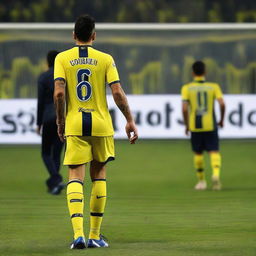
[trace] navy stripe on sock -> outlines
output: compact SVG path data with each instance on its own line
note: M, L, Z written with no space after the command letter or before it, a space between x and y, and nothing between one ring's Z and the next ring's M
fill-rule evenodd
M72 199L71 198L70 203L78 202L82 202L84 200L80 199Z
M99 217L103 217L103 213L97 213L91 212L90 215L92 216Z
M73 180L69 181L67 185L68 185L75 182L78 183L80 183L83 187L83 182L79 180Z
M76 213L72 215L71 218L78 217L83 217L83 214L80 213Z
M106 181L106 179L93 179L92 182L97 181Z

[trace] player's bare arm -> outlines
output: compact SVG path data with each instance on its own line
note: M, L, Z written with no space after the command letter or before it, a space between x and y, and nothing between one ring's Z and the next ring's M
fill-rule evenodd
M189 106L189 102L187 101L183 101L182 103L182 107L183 119L185 126L185 134L188 135L189 133L189 124L188 126L189 112L188 110Z
M131 144L135 144L135 142L138 138L138 134L136 126L130 110L126 95L125 94L120 84L121 83L116 83L112 85L111 86L112 94L115 102L118 107L125 117L127 122L126 127L125 127L127 135Z
M62 142L64 139L65 119L65 81L63 80L56 80L55 82L54 97L54 101L56 109L56 113L57 117L56 123L58 128L58 134Z
M38 125L36 129L37 134L40 135L41 135L41 130L42 126L40 125Z
M218 126L220 126L222 128L224 125L225 107L225 103L223 99L224 98L220 98L216 100L218 101L220 108L220 121L218 122Z

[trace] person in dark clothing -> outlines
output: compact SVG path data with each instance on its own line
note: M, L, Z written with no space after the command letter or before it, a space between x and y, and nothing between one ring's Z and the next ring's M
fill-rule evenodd
M64 188L64 184L62 182L62 177L59 172L60 170L60 158L63 145L59 138L57 133L56 118L55 108L53 100L54 86L54 60L58 53L57 51L53 50L48 52L47 56L47 60L49 69L45 72L40 75L38 79L38 93L37 116L37 133L40 134L42 130L42 141L41 148L42 158L50 176L46 181L48 192L55 195L60 194L61 190Z

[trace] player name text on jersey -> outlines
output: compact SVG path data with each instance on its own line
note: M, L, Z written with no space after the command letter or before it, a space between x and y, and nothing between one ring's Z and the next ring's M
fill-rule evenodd
M74 59L70 61L70 64L73 66L77 65L81 65L85 64L97 66L98 61L96 59L88 58L76 58L78 59Z

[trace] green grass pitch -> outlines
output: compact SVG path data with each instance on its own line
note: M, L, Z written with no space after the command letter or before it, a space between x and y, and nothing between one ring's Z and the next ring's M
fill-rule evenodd
M102 229L102 233L109 238L110 248L91 249L78 251L70 251L69 246L72 239L72 231L66 205L65 193L59 196L52 196L46 193L44 182L47 175L41 160L39 146L0 146L1 167L0 192L0 256L42 256L51 255L56 256L79 255L136 256L172 256L256 256L256 141L221 141L221 148L223 163L222 180L224 188L222 191L193 191L196 180L192 164L192 157L189 141L157 140L141 140L134 146L125 141L116 141L117 160L108 165L108 200ZM87 172L85 191L86 195L85 222L85 229L88 234L88 196L90 191L89 178ZM211 174L208 157L206 163L208 182ZM62 168L62 173L66 178L66 169Z

